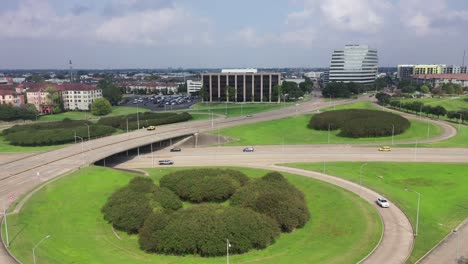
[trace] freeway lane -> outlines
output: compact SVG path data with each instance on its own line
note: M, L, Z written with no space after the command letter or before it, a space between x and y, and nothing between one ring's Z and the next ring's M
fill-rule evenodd
M218 118L213 121L207 120L161 126L155 131L141 130L94 140L80 144L73 144L57 150L21 158L15 161L8 161L0 162L0 198L4 199L11 194L16 198L29 191L41 182L75 170L84 165L90 164L105 157L130 149L167 139L221 128L282 118L298 114L308 113L331 106L328 102L315 101L281 109L256 114L251 117ZM280 162L300 161L304 158L308 158L308 153L293 154L294 150L289 150L281 147L284 153L273 157L267 154L262 156L262 151L254 153L244 153L249 155L221 155L222 148L218 148L214 151L207 148L196 150L207 151L208 155L198 154L175 157L177 164L188 166L199 165L221 165L227 162L240 166L265 164L270 166L275 163ZM398 255L406 256L411 252L405 245L412 244L412 238L408 238L406 232L401 231L390 234L385 233L385 236L394 236L401 240L398 244L403 246L397 250ZM8 257L4 251L0 250L0 263L16 263ZM382 154L368 153L368 160L372 160L372 157L399 157L389 153ZM359 101L360 100L341 100L334 103L336 105ZM396 222L392 217L383 215L384 222ZM364 154L357 153L356 158L366 158ZM416 159L424 155L415 152ZM436 153L445 160L450 158L440 156L442 153ZM319 160L323 160L323 155L317 157ZM406 218L403 222L410 225ZM149 160L147 155L145 159L138 160ZM406 161L412 159L407 156ZM396 248L388 248L392 251ZM240 151L239 147L236 151ZM331 157L335 155L327 155Z

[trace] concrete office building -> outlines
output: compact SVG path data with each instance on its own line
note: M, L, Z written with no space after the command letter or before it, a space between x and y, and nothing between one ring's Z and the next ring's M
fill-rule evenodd
M207 90L206 100L211 102L216 101L233 101L228 99L226 87L232 87L234 90L234 94L232 99L236 102L272 102L273 89L277 85L281 85L281 73L265 72L259 72L255 69L224 69L219 73L206 73L202 74L202 86Z
M187 90L187 94L191 95L192 94L200 91L202 87L202 83L201 81L187 80L186 82Z
M415 64L417 65L398 65L397 76L399 80L407 79L411 78L411 75L422 75L443 74L468 74L467 66L458 66L438 64L422 65Z
M371 49L366 45L346 45L344 49L334 50L331 61L328 77L328 82L352 82L364 84L370 84L375 81L378 70L378 57L377 50Z

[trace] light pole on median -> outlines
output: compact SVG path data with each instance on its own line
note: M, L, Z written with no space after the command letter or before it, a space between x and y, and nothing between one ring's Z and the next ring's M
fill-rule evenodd
M394 145L394 135L395 127L393 123L392 124L392 145Z
M416 193L418 195L417 208L416 224L416 228L414 236L417 236L418 234L419 218L420 201L420 193L416 191L409 189L405 189L405 191L408 191Z
M78 138L81 140L81 149L82 163L83 163L82 165L84 166L84 145L83 138L79 136L75 136L75 141L77 137Z
M140 129L139 122L139 105L137 102L137 125L138 131Z
M32 252L33 256L33 260L34 264L36 264L35 250L42 242L51 237L52 236L48 235L46 236L42 239L33 247Z
M88 143L90 140L90 125L88 124L84 124L87 126L88 138Z
M359 181L360 189L362 189L362 171L364 166L367 166L367 163L365 163L361 165L360 168L360 172Z

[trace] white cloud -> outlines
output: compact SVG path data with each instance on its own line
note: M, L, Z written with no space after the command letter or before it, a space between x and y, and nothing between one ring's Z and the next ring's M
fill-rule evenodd
M233 34L232 34L228 37L228 41L233 43L237 43L248 47L258 47L269 44L274 40L274 38L272 34L259 35L256 29L252 27L248 26L242 28Z
M72 8L68 13L60 14L51 6L48 0L22 0L17 9L6 11L0 13L0 38L61 39L84 39L88 41L102 41L116 43L132 43L153 45L158 44L171 44L190 45L195 43L204 45L213 43L211 23L205 19L191 15L188 11L180 7L167 4L168 1L159 1L156 5L156 1L119 0L117 4L130 7L127 11L121 15L109 17L103 17L95 12L76 13Z

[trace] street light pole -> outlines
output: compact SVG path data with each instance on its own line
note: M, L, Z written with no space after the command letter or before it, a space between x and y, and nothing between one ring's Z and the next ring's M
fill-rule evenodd
M416 228L414 236L417 236L418 234L419 218L420 202L420 193L416 191L409 189L405 189L405 191L410 191L416 193L418 195L417 210L416 224Z
M330 124L328 124L328 145L330 142Z
M36 264L35 249L45 240L51 237L52 236L48 235L42 239L33 247L32 251L34 264Z
M82 160L82 164L84 167L84 145L83 138L79 136L75 136L75 141L77 137L78 138L81 140L81 152Z
M360 168L360 174L359 181L360 189L362 189L362 170L364 166L367 166L367 163L365 163L361 165Z
M394 145L394 133L395 127L393 123L392 124L392 145Z
M137 123L138 131L140 129L139 124L139 106L138 105L140 104L137 103Z
M5 222L6 238L6 246L9 247L9 237L8 230L7 217L7 213L5 200L3 200L3 204L4 210L3 210Z
M89 124L84 124L87 126L88 138L88 143L90 140L90 128Z
M226 239L226 243L227 255L227 264L229 264L229 249L231 246L228 239Z

